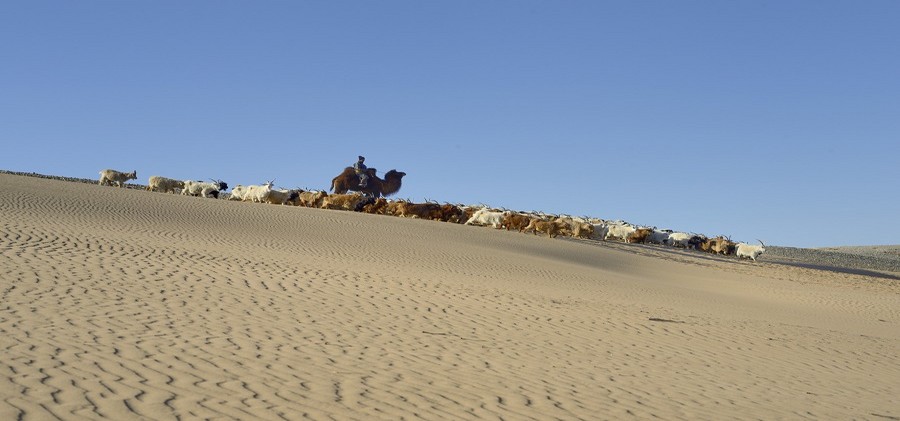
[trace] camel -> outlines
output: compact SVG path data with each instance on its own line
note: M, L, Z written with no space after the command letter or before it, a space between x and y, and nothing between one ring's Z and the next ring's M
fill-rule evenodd
M343 172L332 180L331 189L337 194L343 194L349 191L357 191L376 198L391 195L397 192L401 187L402 179L407 173L392 170L388 171L383 179L376 176L376 169L372 168L367 168L367 173L369 177L366 188L359 187L359 177L352 167L346 167Z

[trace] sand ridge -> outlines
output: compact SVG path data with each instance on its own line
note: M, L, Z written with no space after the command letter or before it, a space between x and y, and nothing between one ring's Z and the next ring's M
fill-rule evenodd
M764 263L755 264L643 247L560 240L482 228L346 212L221 201L0 174L0 350L0 419L539 419L620 419L625 417L679 419L863 418L900 417L900 345L900 289L895 281Z

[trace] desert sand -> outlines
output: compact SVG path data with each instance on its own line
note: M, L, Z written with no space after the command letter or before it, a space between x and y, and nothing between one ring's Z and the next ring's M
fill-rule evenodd
M0 174L0 420L259 419L371 420L522 419L900 419L900 281L895 277L875 277L783 265L762 259L755 263L646 246L559 239L454 224L348 212L234 202Z

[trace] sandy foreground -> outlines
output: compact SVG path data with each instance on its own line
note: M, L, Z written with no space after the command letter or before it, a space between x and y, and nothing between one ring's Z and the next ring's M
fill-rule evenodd
M654 247L557 239L462 225L345 212L214 200L0 174L0 420L163 419L537 419L900 419L900 280L781 265L761 259L758 264Z

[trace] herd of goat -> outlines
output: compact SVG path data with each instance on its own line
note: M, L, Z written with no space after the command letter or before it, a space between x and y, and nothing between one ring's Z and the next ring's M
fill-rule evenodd
M261 203L288 205L363 212L367 213L424 219L471 225L483 226L536 234L542 233L551 238L559 235L598 240L618 240L627 243L648 243L688 249L694 249L716 254L737 256L755 261L765 250L765 244L755 245L734 241L722 236L711 238L702 235L638 226L622 221L609 221L596 218L585 218L547 214L539 212L523 212L479 206L441 204L432 202L416 203L406 200L388 200L382 197L376 198L358 193L342 194L329 194L324 191L305 191L301 189L274 189L274 179L262 185L235 186L230 194L225 193L229 185L219 179L206 182L173 179L159 176L151 176L147 188L151 191ZM128 173L108 169L100 172L100 185L117 185L122 188L126 182L137 178L136 171Z

